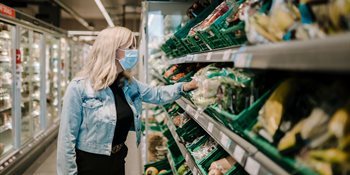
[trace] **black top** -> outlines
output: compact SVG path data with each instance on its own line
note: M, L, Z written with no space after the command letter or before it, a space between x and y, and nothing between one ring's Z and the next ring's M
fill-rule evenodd
M117 122L115 130L112 145L113 146L117 145L115 144L120 144L125 142L129 131L133 122L133 113L131 108L127 102L125 96L125 95L122 89L122 85L120 76L118 76L118 77L110 87L112 91L114 96L116 109L117 113Z

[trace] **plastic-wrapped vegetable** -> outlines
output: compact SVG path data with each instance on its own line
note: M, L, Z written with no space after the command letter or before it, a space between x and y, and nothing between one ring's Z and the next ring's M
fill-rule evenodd
M217 104L222 109L232 113L237 114L245 108L248 103L250 96L251 91L250 87L252 79L250 74L238 70L227 68L220 69L212 66L207 67L202 69L196 73L194 77L198 82L202 82L197 90L193 94L192 98L195 104L200 107L204 109L210 105Z

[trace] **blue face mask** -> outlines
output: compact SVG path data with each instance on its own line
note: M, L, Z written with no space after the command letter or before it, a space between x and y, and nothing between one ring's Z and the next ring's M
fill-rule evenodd
M134 66L135 68L135 66L138 61L138 50L134 49L124 49L126 50L121 49L119 50L123 50L125 53L125 57L119 60L119 61L121 65L124 70L131 70Z

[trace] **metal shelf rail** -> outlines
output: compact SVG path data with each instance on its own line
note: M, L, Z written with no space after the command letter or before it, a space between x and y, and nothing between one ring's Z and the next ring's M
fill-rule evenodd
M265 155L259 151L256 147L232 131L228 129L224 126L196 108L191 102L184 98L179 99L175 102L188 113L206 132L224 148L226 152L230 154L241 166L245 168L246 172L252 175L269 175L273 174L278 175L285 175L290 174L277 164Z
M287 70L319 71L331 71L338 72L343 71L350 72L350 60L348 59L350 54L350 33L345 33L321 39L317 39L304 41L299 41L283 42L263 45L247 46L243 46L239 48L227 48L200 53L190 54L183 57L173 59L167 62L169 65L187 63L212 62L234 62L236 68L242 68L274 69Z
M167 115L168 120L167 125L172 135L173 136L176 143L179 148L180 151L185 158L185 162L186 161L188 166L192 172L193 175L202 175L202 174L194 160L184 145L181 143L180 142L181 139L180 138L176 132L176 128L169 116Z

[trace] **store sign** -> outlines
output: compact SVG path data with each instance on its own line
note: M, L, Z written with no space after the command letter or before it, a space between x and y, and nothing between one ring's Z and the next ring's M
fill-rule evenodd
M14 17L16 16L16 13L14 9L2 4L0 4L0 13L7 16Z

